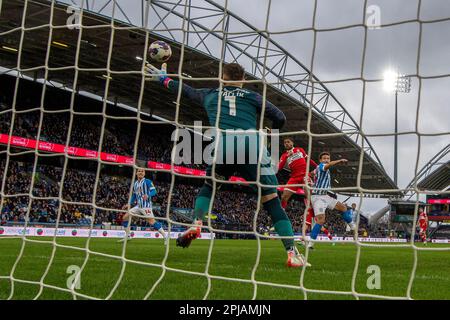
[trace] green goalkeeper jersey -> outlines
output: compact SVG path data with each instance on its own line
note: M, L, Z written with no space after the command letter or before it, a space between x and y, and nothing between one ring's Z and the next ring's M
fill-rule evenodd
M219 120L218 127L221 129L241 129L245 130L257 128L257 120L258 114L261 114L263 109L263 99L260 94L243 88L232 86L223 86L221 93L219 88L209 88L195 89L183 83L182 88L182 95L199 103L206 110L209 120L211 126L215 126L219 113ZM267 100L264 113L265 117L271 120L273 129L280 129L284 124L286 120L284 113ZM171 92L178 93L180 86L179 81L168 78L163 83Z

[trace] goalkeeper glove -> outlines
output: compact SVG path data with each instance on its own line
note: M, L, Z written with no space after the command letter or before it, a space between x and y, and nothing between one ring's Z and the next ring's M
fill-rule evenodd
M166 79L170 79L167 75L167 64L165 63L162 64L161 69L159 69L155 67L149 63L146 63L145 67L145 71L151 76L144 79L147 81L157 81L159 80L163 85L166 80Z

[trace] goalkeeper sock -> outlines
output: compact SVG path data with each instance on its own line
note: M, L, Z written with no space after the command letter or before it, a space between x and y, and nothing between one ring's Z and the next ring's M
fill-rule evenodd
M322 227L322 225L317 223L316 223L313 228L311 232L311 238L314 240L316 240L318 235L319 234Z
M122 221L122 226L125 228L129 227L128 226L128 221Z
M211 199L212 191L212 187L206 184L204 184L201 189L195 201L194 214L194 220L198 220L203 221L204 217L208 213Z
M281 205L284 210L287 206L288 202L283 200L282 202L281 200Z
M346 223L351 223L352 221L352 210L350 209L342 213L342 217Z
M275 230L279 236L294 236L292 225L285 212L281 205L280 201L278 197L275 198L264 203L263 205L265 209L271 216ZM292 250L292 247L294 247L294 239L281 239L284 246L287 251Z

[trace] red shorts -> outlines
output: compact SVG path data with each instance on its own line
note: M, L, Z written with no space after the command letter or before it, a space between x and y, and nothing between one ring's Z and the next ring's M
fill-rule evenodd
M314 216L313 210L310 208L307 213L305 224L307 225L311 225L312 224L312 220Z
M300 186L291 186L289 185L294 185L305 184L304 177L306 176L301 176L299 177L291 177L288 181L286 185L288 185L283 189L286 190L291 191L291 192L295 193L300 189L304 189Z
M311 205L311 203L307 208L307 213L305 222L307 226L308 225L311 226L313 217L314 217L314 211ZM308 201L305 197L304 202L305 206L307 206L308 205Z

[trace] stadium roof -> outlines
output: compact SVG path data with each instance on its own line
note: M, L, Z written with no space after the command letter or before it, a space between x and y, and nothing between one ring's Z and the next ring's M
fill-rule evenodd
M450 144L449 144L441 150L428 161L418 173L416 177L410 183L407 188L409 189L413 189L417 180L417 189L425 191L445 191L449 189L450 183L450 160L448 160L450 155ZM412 194L410 198L415 194L411 190Z
M0 67L17 70L35 79L45 78L49 81L60 83L66 88L87 92L106 98L111 101L128 105L172 121L176 119L175 97L168 94L158 84L142 82L142 61L136 58L145 52L146 36L148 44L162 36L138 27L89 11L83 11L82 29L66 27L69 15L66 4L55 3L52 22L53 28L49 27L51 2L43 0L27 1L26 16L23 21L24 1L12 0L3 3L2 14L0 18ZM350 188L357 185L357 176L361 153L364 152L360 186L382 196L393 196L397 187L385 171L375 152L365 137L361 136L358 126L344 108L321 82L302 65L280 47L271 42L277 48L268 53L267 65L277 53L280 57L281 65L291 63L302 70L291 76L285 73L274 73L275 67L269 65L267 75L261 67L263 52L254 54L252 61L254 65L247 78L251 80L260 79L257 72L263 72L266 79L272 79L272 84L267 86L266 97L286 114L288 121L283 131L300 132L295 138L297 144L308 150L307 122L309 106L313 108L310 131L315 134L332 134L327 136L313 136L312 155L316 160L321 151L331 151L334 158L348 158L348 165L337 167L334 173L334 187ZM217 81L188 79L218 77L219 60L207 52L200 51L197 46L184 46L182 73L186 78L185 82L195 87L219 86ZM207 124L206 114L203 109L182 98L177 121L183 125L193 125L193 121L200 120ZM169 73L178 73L182 44L166 37L172 47L173 55L169 64ZM248 58L252 55L237 44L238 40L234 38L234 43L227 43L230 57L234 60L241 56ZM263 92L263 83L246 84L247 88ZM158 8L179 16L176 10L168 10L161 0ZM246 23L230 12L226 13L241 23ZM342 193L353 194L359 190L352 188ZM196 20L189 22L198 28L202 27ZM22 34L21 23L24 22L25 30ZM263 35L259 34L260 48ZM158 5L158 1L152 1L152 5ZM246 47L255 47L250 42ZM44 67L48 57L48 68ZM19 52L21 58L18 66ZM52 36L49 42L50 29Z
M418 188L425 190L434 190L441 191L447 188L450 184L450 161L442 165L437 169L418 183Z

